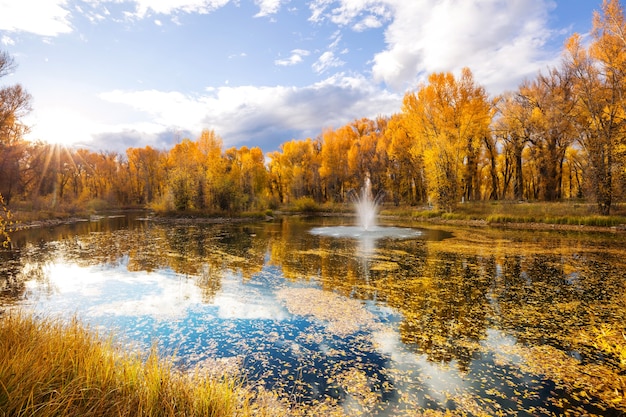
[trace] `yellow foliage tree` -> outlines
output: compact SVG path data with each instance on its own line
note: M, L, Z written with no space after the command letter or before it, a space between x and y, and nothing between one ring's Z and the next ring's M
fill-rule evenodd
M577 108L575 123L580 144L587 154L589 165L589 178L596 200L599 212L606 215L610 214L614 191L614 173L619 165L626 166L626 161L617 160L617 150L623 145L626 132L626 102L623 93L626 88L626 23L620 2L616 0L603 0L602 11L594 13L591 45L587 47L582 43L580 35L576 34L571 37L566 44L564 65L573 74Z
M348 156L354 136L351 127L345 126L337 130L329 129L325 130L322 136L321 163L319 170L320 176L322 183L324 198L328 201L332 201L343 202L351 186L350 181L351 177L349 167Z
M320 142L309 138L305 140L293 140L282 144L278 150L269 154L270 160L269 166L271 181L281 203L286 203L302 197L311 197L318 201L321 199L320 178Z
M478 162L484 138L490 134L489 128L492 115L492 106L483 87L474 82L472 73L468 68L464 68L458 81L452 73L436 73L429 76L428 83L420 88L417 93L409 93L405 95L403 103L403 112L407 118L407 126L424 161L429 199L441 209L451 211L461 199L470 200L478 197Z

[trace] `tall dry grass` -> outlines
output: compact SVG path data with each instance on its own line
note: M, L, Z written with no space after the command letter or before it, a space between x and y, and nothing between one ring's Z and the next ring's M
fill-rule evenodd
M70 416L236 416L279 415L284 413L271 401L257 397L243 385L242 380L231 376L207 376L207 372L182 372L175 369L170 360L159 358L154 348L146 359L135 353L124 352L109 340L104 340L75 320L65 323L51 319L37 319L25 314L12 312L0 317L0 416Z

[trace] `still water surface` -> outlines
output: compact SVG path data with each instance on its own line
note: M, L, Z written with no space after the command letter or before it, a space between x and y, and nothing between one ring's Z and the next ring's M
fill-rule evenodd
M416 231L398 238L376 237L368 239L316 234L320 227L351 227L350 219L292 217L269 222L218 224L162 224L131 216L119 216L54 228L23 231L13 235L13 250L0 252L0 305L24 308L43 316L78 317L91 326L115 334L119 341L147 351L156 342L160 352L175 355L177 365L186 368L201 364L244 370L248 382L275 391L292 404L315 406L322 403L351 415L400 416L430 410L471 415L561 415L622 415L626 407L624 396L625 365L615 353L598 348L598 331L626 334L626 238L618 233L595 234L458 228L453 229L411 224L393 225Z

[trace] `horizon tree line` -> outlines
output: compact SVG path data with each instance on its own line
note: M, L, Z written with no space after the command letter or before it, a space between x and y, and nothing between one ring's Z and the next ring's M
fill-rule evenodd
M169 149L128 148L124 154L108 151L95 152L22 139L29 129L21 121L30 110L31 95L20 85L0 87L0 193L8 206L17 202L34 210L53 209L74 210L112 206L148 206L159 210L180 211L194 210L217 213L272 209L307 198L318 204L348 202L352 190L362 187L363 179L369 176L374 193L384 189L387 202L399 205L428 205L450 212L461 202L483 200L517 200L556 201L566 199L593 199L600 214L609 215L615 202L623 200L626 189L626 97L626 22L619 0L604 0L601 11L594 13L590 39L586 44L578 33L566 40L560 63L523 82L517 89L492 98L474 79L470 68L464 68L458 76L448 72L434 73L414 90L405 94L400 112L387 117L357 119L341 127L324 129L316 138L296 139L281 144L278 150L264 155L260 147L223 148L223 141L213 130L204 130L196 140L184 139ZM15 68L14 60L7 53L0 52L0 79Z

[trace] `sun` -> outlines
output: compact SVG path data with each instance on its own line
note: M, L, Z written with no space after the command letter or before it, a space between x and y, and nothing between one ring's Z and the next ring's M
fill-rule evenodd
M50 144L68 147L73 147L90 142L95 129L95 124L79 112L72 109L61 107L50 107L39 109L28 117L26 121L30 128L30 132L26 135L26 139L33 141L42 141Z

